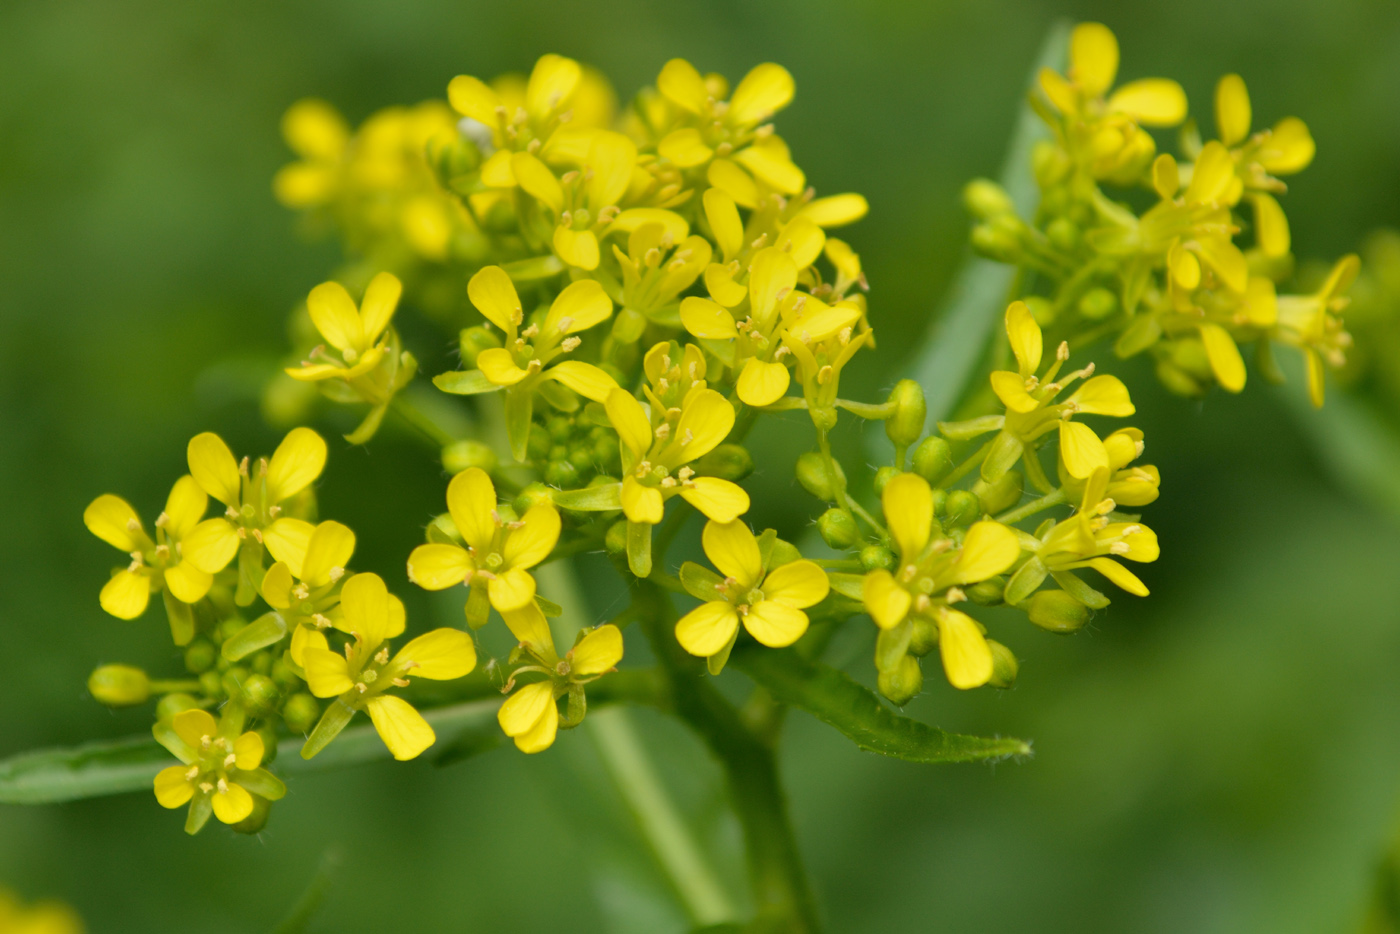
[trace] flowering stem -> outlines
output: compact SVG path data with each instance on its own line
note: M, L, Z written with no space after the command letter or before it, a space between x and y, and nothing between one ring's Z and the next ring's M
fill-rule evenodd
M947 489L968 473L975 467L979 466L986 457L991 447L991 442L987 442L972 455L960 464L937 484L939 488Z
M1037 499L997 516L996 521L1006 524L1014 523L1053 506L1062 504L1067 502L1065 491L1061 487Z
M390 404L395 412L410 425L424 435L439 448L446 447L457 440L434 420L424 413L401 393L396 393Z

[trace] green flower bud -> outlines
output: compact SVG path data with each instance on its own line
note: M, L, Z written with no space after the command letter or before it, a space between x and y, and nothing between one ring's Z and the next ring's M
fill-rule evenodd
M946 440L935 435L926 438L915 447L912 457L912 470L931 484L936 483L953 468L953 460L950 446Z
M862 567L867 571L892 568L895 558L889 548L879 544L871 544L862 548L859 557Z
M923 431L927 412L923 388L915 380L905 379L898 382L890 393L887 401L894 405L894 412L885 422L885 431L891 442L899 448L905 448L917 441Z
M829 462L834 468L835 478L828 469L828 462L818 451L808 451L798 458L795 471L799 483L810 493L822 501L835 502L838 489L843 489L845 485L845 475L839 463L833 460Z
M187 710L194 709L200 706L198 700L190 694L184 693L172 693L162 698L156 705L156 716L159 722L168 722L177 714Z
M936 625L930 620L921 616L914 616L912 620L912 633L908 650L913 656L924 657L936 648L938 641L938 634Z
M976 494L981 503L981 512L991 514L1003 512L1019 503L1023 490L1023 476L1019 471L1011 470L1003 474L996 480L990 483L980 479L972 486L972 492Z
M1101 320L1107 318L1117 312L1119 306L1117 296L1111 291L1105 288L1099 287L1090 290L1081 297L1077 305L1079 313L1090 320Z
M1035 145L1032 151L1031 161L1034 176L1042 189L1049 189L1057 185L1068 174L1072 167L1069 155L1058 145L1048 140L1042 140ZM1056 189L1057 193L1064 189Z
M249 660L249 665L254 672L260 675L268 675L271 670L273 662L273 658L271 653L267 651L262 651L253 655Z
M271 678L263 674L251 674L245 678L240 686L240 697L247 706L255 710L275 707L279 694L278 688Z
M981 504L977 495L965 490L955 490L948 493L945 506L947 519L946 525L957 526L969 524L981 515Z
M1053 247L1065 253L1073 252L1079 246L1081 239L1081 232L1078 226L1070 219L1062 216L1056 218L1048 224L1045 230L1047 238Z
M978 225L972 231L971 241L975 250L982 255L997 261L1010 263L1017 262L1023 253L1022 238L1025 228L1024 223L1013 215L1002 215Z
M1027 605L1030 621L1044 629L1054 632L1068 633L1076 631L1089 620L1089 608L1064 591L1056 589L1038 591L1030 599Z
M586 443L581 443L570 447L567 461L581 473L593 467L593 447Z
M696 461L693 466L699 475L710 476L737 482L749 476L754 471L754 461L748 449L738 444L726 443L718 446Z
M304 734L310 731L321 716L320 704L315 697L308 693L297 693L288 698L281 708L282 717L289 730L297 734Z
M185 648L184 661L186 668L190 673L198 674L207 670L216 662L217 650L207 639L199 638L193 641Z
M149 678L143 670L129 665L112 664L99 667L93 671L88 680L88 689L96 700L109 707L131 706L143 703L150 697L151 689Z
M434 140L429 144L427 152L428 160L445 185L453 179L474 171L481 163L481 152L472 140L459 135Z
M555 416L548 419L546 427L550 437L556 444L567 442L573 434L573 420L560 416Z
M1035 321L1043 328L1051 325L1056 318L1055 308L1053 303L1048 299L1042 296L1025 296L1023 300Z
M240 632L247 624L245 620L235 616L224 619L217 628L215 634L215 638L220 644Z
M993 181L983 178L977 178L968 183L963 189L963 199L966 209L975 217L981 220L987 220L1002 214L1014 213L1015 209L1010 197L1000 185Z
M932 495L933 512L936 517L940 517L944 515L946 510L947 496L947 491L935 488L931 491Z
M546 465L544 473L546 482L552 486L563 489L571 489L577 487L580 480L580 474L578 468L566 458L562 460L552 460Z
M222 680L221 672L217 668L206 671L199 676L200 689L202 693L209 697L217 698L223 695Z
M255 731L263 741L264 747L264 753L261 765L265 766L276 759L278 751L278 738L275 731L270 723L264 723Z
M553 444L546 429L538 423L532 423L530 427L527 442L527 453L530 460L538 461L546 459Z
M496 333L482 326L473 326L462 330L459 335L459 343L461 358L465 369L472 369L476 368L478 355L484 350L498 348L502 346L500 338Z
M995 687L1004 689L1009 688L1013 685L1017 675L1019 666L1014 654L1004 645L994 640L988 639L987 643L992 652L993 658L993 673L988 683Z
M900 471L891 466L885 466L878 469L874 478L873 483L874 492L878 495L882 495L885 487L891 479L899 475Z
M1006 583L1006 578L1002 576L994 576L969 587L965 591L967 596L972 602L982 606L993 606L1001 604L1004 600L1004 594Z
M232 665L221 674L220 687L222 692L231 699L239 697L241 692L241 687L244 681L251 677L251 672L244 665Z
M843 550L853 547L860 539L859 530L854 520L847 512L831 507L817 521L818 531L825 543L834 549Z
M550 487L543 483L535 482L526 486L511 503L517 515L522 516L533 506L541 504L553 504Z
M609 527L605 536L605 550L612 555L622 555L626 553L628 532L628 524L626 520L619 520Z
M616 316L612 325L611 335L616 342L622 344L633 344L639 340L645 331L647 320L645 316L636 310L624 307Z
M443 448L441 456L443 465L447 472L454 475L473 467L479 468L488 473L496 467L498 460L494 450L481 442L467 439L455 442Z
M249 835L260 833L265 827L270 816L271 804L268 800L256 794L251 794L253 808L249 815L241 821L231 825L231 829L238 833Z
M614 436L597 438L593 443L593 463L601 469L611 468L619 464L620 450L618 439Z
M897 706L904 706L921 691L923 678L921 667L917 659L910 655L904 655L895 666L879 672L877 683L880 693Z
M300 679L293 670L284 652L274 659L269 675L281 690L285 690L295 685Z
M1155 369L1158 379L1169 391L1177 395L1187 397L1196 397L1204 394L1204 387L1189 375L1166 360L1159 360Z

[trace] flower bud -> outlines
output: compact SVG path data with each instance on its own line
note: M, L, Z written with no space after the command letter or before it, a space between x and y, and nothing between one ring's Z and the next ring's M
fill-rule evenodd
M890 668L879 672L877 682L880 693L897 706L904 706L921 691L923 678L921 667L917 659L910 655L904 655L898 663Z
M567 459L548 461L544 472L545 480L549 485L563 489L572 489L578 485L580 477L578 468Z
M553 503L550 487L537 481L526 486L511 503L517 515L522 516L533 506Z
M899 475L900 471L891 466L885 466L878 469L873 480L873 484L874 492L878 495L882 495L885 488L890 480Z
M965 490L955 490L948 493L945 507L947 519L946 525L951 526L967 525L981 515L981 504L977 495Z
M853 518L847 513L839 509L831 508L821 515L817 522L818 531L825 543L834 549L843 550L853 547L860 539L859 530Z
M209 669L215 663L217 656L217 650L207 639L199 638L193 641L185 648L184 661L187 670L193 674L199 674Z
M1031 160L1033 173L1040 188L1047 189L1057 185L1068 173L1072 167L1069 155L1059 146L1049 140L1042 140L1035 145L1032 151Z
M1114 314L1118 309L1118 301L1116 295L1106 288L1099 287L1090 290L1080 299L1077 305L1079 313L1086 318L1092 320L1102 320Z
M1027 307L1036 323L1043 328L1051 326L1056 318L1056 313L1054 304L1044 296L1025 296L1022 300Z
M221 671L215 669L211 669L202 673L199 677L200 691L210 697L221 697L223 692Z
M869 571L880 569L888 569L893 566L895 559L889 548L879 544L871 544L863 547L858 558L864 570Z
M251 674L241 683L239 696L248 707L254 710L261 710L275 707L279 694L278 688L271 678L262 674Z
M484 350L498 348L502 346L499 336L481 325L462 329L459 335L459 343L461 359L465 368L472 369L476 368L478 355Z
M1166 360L1159 360L1155 369L1158 379L1171 393L1186 397L1196 397L1202 395L1204 391L1204 387L1189 375Z
M693 466L698 474L737 482L749 476L754 471L754 460L748 449L738 444L727 443L719 445L696 461Z
M310 693L297 693L288 698L281 708L282 717L288 728L294 733L304 734L310 731L322 714L319 703Z
M912 632L908 650L913 656L924 657L936 648L938 641L938 633L936 625L928 618L921 616L913 616L912 621Z
M891 442L901 449L913 444L923 432L927 412L923 388L915 380L905 379L899 381L892 390L887 401L894 405L894 412L885 422L885 431Z
M918 444L913 451L912 460L913 471L931 484L936 483L953 468L953 460L950 446L946 440L937 436L930 436Z
M968 183L963 189L963 198L964 204L969 213L980 220L987 220L1002 214L1014 213L1015 209L1010 197L1000 185L993 181L983 178L977 178Z
M1013 215L1002 215L992 220L979 224L972 231L971 241L974 248L978 253L988 258L1002 262L1013 263L1019 261L1023 251L1021 240L1025 224Z
M612 324L611 333L612 338L619 344L633 344L639 340L645 331L647 320L643 314L631 308L623 308L616 316Z
M1089 608L1064 591L1053 589L1038 591L1031 597L1027 606L1030 621L1048 631L1066 633L1074 632L1083 626L1089 619Z
M993 658L993 673L988 683L995 687L1004 689L1012 686L1018 673L1019 665L1014 655L1008 647L994 640L988 639L987 643L992 652Z
M168 722L177 714L200 706L196 698L186 693L172 693L162 698L156 705L156 719L161 722Z
M845 476L840 464L832 459L829 463L834 469L834 478L828 468L828 462L819 452L809 451L799 457L796 464L796 476L802 486L810 493L822 501L832 502L836 501L837 491L845 487Z
M263 742L264 752L261 764L265 766L276 759L278 751L278 738L276 732L271 723L264 723L255 730Z
M1069 218L1061 216L1050 222L1045 231L1047 238L1055 249L1067 253L1072 252L1079 246L1081 239L1081 233L1079 227Z
M982 606L994 606L1003 603L1006 584L1006 578L1002 576L994 576L969 587L965 591L967 596L972 602Z
M224 695L231 699L240 697L242 683L251 676L251 672L243 665L232 665L222 673L220 680L220 689Z
M431 142L427 148L427 157L430 164L445 186L453 179L474 171L482 161L481 151L472 139L458 134L449 137L442 137Z
M497 466L497 457L493 449L479 441L467 439L454 442L443 448L441 456L443 465L447 472L454 475L473 467L489 472Z
M271 803L266 799L256 794L252 794L253 808L249 815L241 821L231 825L231 829L238 833L249 835L260 833L265 827L270 815Z
M972 492L976 494L981 503L981 511L990 514L1000 513L1016 505L1020 501L1023 490L1023 476L1019 471L1011 470L1003 474L991 483L979 479L972 488Z
M217 642L221 643L232 637L241 631L247 624L245 620L235 616L231 616L223 620L216 629L215 634L215 638Z
M109 707L131 706L144 703L151 695L150 682L145 672L133 666L118 664L99 666L88 678L88 689L96 700Z

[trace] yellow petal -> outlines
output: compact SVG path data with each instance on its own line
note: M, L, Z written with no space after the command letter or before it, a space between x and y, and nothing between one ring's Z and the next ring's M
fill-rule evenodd
M247 770L255 769L260 766L265 753L265 747L262 738L258 733L250 731L244 733L234 742L233 751L236 758L235 764L238 769Z
M797 641L807 630L809 621L807 615L801 610L774 600L763 600L752 606L743 619L744 626L757 641L766 646L774 648L786 647Z
M813 562L805 559L787 563L776 568L768 574L761 586L767 600L776 602L800 609L812 606L824 599L829 592L830 586L826 573Z
M505 612L501 614L511 632L519 642L528 646L538 654L549 654L555 651L554 644L547 620L537 602L531 602L518 610Z
M866 574L863 584L863 601L867 611L878 626L884 629L890 629L903 621L908 612L912 599L908 591L900 587L888 571L880 569Z
M510 352L503 348L490 348L478 354L477 367L492 385L507 387L512 386L529 376L528 371L517 366Z
M675 634L678 642L690 654L702 657L709 657L723 650L733 637L739 622L737 612L728 602L713 601L702 604L682 617L676 624Z
M1254 276L1249 279L1243 309L1245 316L1250 323L1262 328L1271 327L1278 322L1277 297L1274 283L1266 277Z
M844 328L854 325L862 316L862 309L853 303L844 301L833 306L823 307L817 299L809 299L800 317L793 321L789 327L789 334L807 344L828 339L836 335Z
M410 581L427 590L440 590L464 583L466 573L474 568L467 552L461 547L450 544L429 544L416 547L408 558L408 576Z
M396 276L387 272L380 272L369 283L361 303L360 312L366 344L373 344L388 325L394 314L402 293L402 284Z
M555 54L545 54L538 59L527 84L525 103L526 110L536 121L541 121L557 110L565 109L579 83L582 73L579 64L574 60Z
M508 532L504 544L502 556L507 567L518 568L532 568L547 557L557 543L561 528L561 521L557 510L550 503L540 503L530 508L522 518L522 526Z
M891 536L899 550L903 562L913 562L929 542L934 509L931 489L927 481L917 474L901 473L891 478L886 484L882 494L882 505Z
M716 243L720 247L724 262L728 263L744 246L744 227L733 198L719 188L708 188L703 195L703 205L706 218L709 224Z
M699 114L704 110L709 96L703 77L688 61L677 58L669 61L664 65L657 79L657 89L668 101L689 112Z
M946 675L950 683L956 688L965 690L981 686L990 679L993 671L993 658L991 650L975 621L957 610L945 609L939 614L939 647Z
M1199 331L1211 368L1221 386L1228 391L1237 393L1243 390L1246 380L1246 372L1243 360L1235 341L1225 329L1217 324L1200 324Z
M723 523L730 522L748 511L751 502L748 494L738 485L726 480L710 477L697 477L681 488L681 496L709 519Z
M1166 200L1173 198L1180 187L1180 175L1178 163L1170 154L1165 153L1158 156L1152 164L1152 174L1153 188L1161 199Z
M227 505L237 508L240 504L241 482L237 463L225 442L217 434L206 432L193 437L188 446L187 457L190 473L205 492Z
M264 544L274 560L286 563L296 577L300 578L304 559L314 528L312 524L303 520L283 517L277 519L262 531Z
M621 212L607 228L608 232L620 231L629 233L641 227L653 224L659 224L674 243L683 242L689 233L689 224L684 218L672 211L655 208L633 208Z
M1201 277L1201 266L1194 253L1187 249L1178 241L1169 248L1167 259L1167 264L1171 272L1173 280L1181 288L1189 292L1195 290L1199 285Z
M1188 203L1196 204L1217 202L1222 198L1235 175L1233 158L1226 147L1212 140L1203 147L1193 167L1191 181L1184 195Z
M966 534L957 559L951 569L948 582L961 585L976 583L1002 573L1009 569L1020 556L1021 550L1018 538L1013 530L998 522L984 520L974 523Z
M797 217L806 219L823 228L830 228L848 225L862 219L868 212L868 202L864 196L854 193L846 193L816 199L810 202L800 210Z
M356 539L353 531L343 524L328 520L317 525L309 540L302 566L301 579L313 587L320 587L332 582L332 574L343 574L355 549Z
M291 149L303 157L319 160L334 160L341 154L349 138L349 130L340 114L331 106L322 100L304 99L293 104L285 113L281 122L282 135Z
M1069 399L1077 405L1079 412L1117 417L1127 417L1134 414L1135 410L1126 387L1118 378L1110 375L1100 375L1092 378L1084 383Z
M393 595L389 594L382 578L372 573L358 573L348 580L342 589L341 598L343 617L337 627L352 633L366 643L375 644L403 633L405 623L402 605Z
M790 382L790 375L787 369L782 363L761 361L757 358L750 357L740 374L736 387L739 398L748 405L760 408L774 403L786 393Z
M1120 564L1108 558L1100 557L1088 560L1087 565L1098 571L1120 588L1137 596L1148 596L1149 590L1136 575Z
M1038 73L1038 82L1046 97L1054 107L1063 114L1072 114L1078 111L1078 93L1068 81L1052 69L1044 66Z
M1280 257L1287 255L1291 246L1290 230L1287 218L1277 201L1269 195L1262 193L1257 193L1252 196L1255 209L1256 240L1267 256Z
M782 66L771 63L764 63L753 68L741 81L730 98L729 107L725 114L726 121L739 126L752 126L764 121L791 102L796 87L791 74Z
M167 499L165 510L166 519L165 527L169 535L178 541L184 538L199 522L207 509L208 495L191 476L186 475L177 480Z
M1257 153L1257 158L1267 171L1276 175L1292 174L1302 170L1310 164L1315 154L1315 143L1305 123L1297 118L1288 117L1276 124L1269 136L1261 145Z
M624 478L620 496L624 514L630 522L651 525L658 524L662 519L664 512L664 500L661 493L658 489L640 484L635 478L629 476Z
M479 468L472 467L456 475L450 483L446 499L449 510L459 532L468 545L482 551L489 550L497 531L495 516L497 505L496 491L488 474Z
M452 107L460 113L488 127L496 127L498 120L497 108L501 106L500 98L489 86L475 77L464 75L460 75L453 78L448 87L448 97Z
M324 650L328 649L329 644L325 635L319 631L304 625L294 627L289 651L293 661L304 669L305 665L305 654L308 649L313 648Z
M465 632L452 628L439 628L413 639L396 655L396 661L406 666L405 673L413 677L421 677L437 680L450 680L466 676L475 666L477 657L473 639Z
M1120 470L1140 456L1143 450L1143 432L1136 428L1124 428L1116 431L1104 439L1105 448L1109 455L1111 470Z
M414 759L435 742L435 734L431 727L417 710L404 699L392 695L380 695L370 699L365 706L380 737L396 760L404 761Z
M529 732L546 714L547 708L554 704L553 685L548 681L541 681L522 686L503 702L498 711L498 722L507 736L515 737Z
M746 286L736 282L726 267L716 263L711 263L704 270L704 280L707 291L713 300L726 308L735 308L748 297L748 290Z
M564 203L564 192L558 180L550 169L536 156L528 152L515 152L512 157L511 168L518 185L525 191L548 207L551 213L556 216L562 211Z
M99 596L99 602L104 611L120 619L134 619L142 615L148 605L151 587L150 578L145 574L140 574L127 570L122 570L112 576L102 589Z
M361 318L353 300L347 290L339 282L329 281L316 286L308 295L307 308L314 325L329 344L342 351L349 349L362 350L367 346Z
M214 792L210 798L214 814L224 824L235 824L247 818L252 812L254 804L251 794L240 785L234 783L226 784L226 790Z
M1246 259L1238 247L1223 237L1204 237L1198 241L1198 248L1201 258L1213 269L1228 288L1237 293L1243 293L1247 287L1248 275L1248 267Z
M1018 363L1018 368L1022 379L1028 378L1039 370L1043 349L1043 339L1041 330L1025 303L1021 301L1015 301L1008 306L1005 316L1005 326L1011 347Z
M716 568L727 577L733 577L743 589L750 589L758 583L763 573L762 560L756 539L746 524L741 521L722 523L711 521L706 524L702 536L702 543L704 551Z
M1025 379L1018 374L1008 371L996 371L991 374L990 381L994 392L1003 404L1012 412L1027 413L1039 408L1040 402L1027 392L1025 386Z
M163 576L165 585L176 599L182 602L192 604L203 598L212 586L213 578L211 573L202 570L186 559L173 567L166 569Z
M713 300L692 296L683 299L680 306L680 314L681 322L689 333L699 338L722 340L731 339L738 336L735 320L725 307Z
M512 281L500 266L487 266L478 271L468 283L468 294L473 305L492 323L504 331L511 333L523 318L520 300Z
M1060 455L1066 469L1071 476L1081 480L1087 478L1097 469L1101 467L1106 469L1109 465L1107 452L1102 442L1094 431L1081 423L1061 420L1059 427Z
M714 390L706 388L690 394L684 406L671 443L667 447L661 459L672 469L706 454L727 437L734 424L735 417L733 407L722 395Z
M775 137L767 137L738 152L733 158L758 180L785 195L794 196L800 194L806 186L805 173L791 161L786 146Z
M1233 146L1242 141L1248 136L1252 117L1250 100L1244 80L1238 74L1227 74L1221 78L1217 85L1215 93L1215 114L1220 141L1227 146Z
M825 232L813 222L799 216L783 227L774 245L779 249L790 254L799 270L809 266L820 256L826 240Z
M141 527L139 519L134 509L123 499L111 494L105 494L96 498L86 509L83 516L85 525L96 536L124 552L138 551L142 543L138 534Z
M587 676L601 674L615 667L622 659L624 650L622 634L616 625L608 624L596 629L583 638L571 651L571 670L574 675Z
M512 151L503 148L490 156L482 165L480 172L481 183L490 188L512 188L516 186L516 182L512 168Z
M258 590L271 608L282 610L289 608L291 604L294 581L290 568L285 562L277 561L268 569Z
M194 792L193 785L185 778L189 767L181 765L164 768L154 778L154 792L160 805L169 809L180 807L190 801Z
M518 749L527 754L532 754L544 751L552 745L556 737L559 719L557 705L550 703L545 707L541 716L530 730L513 738Z
M320 205L328 201L336 189L337 173L334 168L326 165L302 162L289 164L279 169L273 177L274 196L287 208L298 209Z
M706 178L710 185L723 191L738 205L750 209L756 207L758 199L758 189L752 178L734 162L728 159L714 159L707 168Z
M599 282L592 279L582 279L567 286L553 302L544 322L543 329L545 334L571 334L589 329L605 320L612 314L613 304Z
M325 648L307 645L302 651L302 664L310 692L321 698L336 697L354 688L354 683L349 676L347 663L343 655Z
M585 167L586 183L587 205L595 215L606 207L615 207L628 189L637 157L636 144L623 134L607 130L596 133Z
M1092 22L1085 22L1077 25L1071 33L1069 51L1069 77L1089 96L1097 97L1105 93L1114 82L1119 64L1119 47L1114 34L1103 24Z
M605 401L605 409L611 423L619 435L620 440L636 458L641 458L650 449L653 437L649 420L640 403L626 390L620 388L610 392Z
M690 127L685 127L667 134L658 145L658 152L661 157L668 160L681 169L691 168L706 163L713 155L714 151L705 144L698 130Z
M1304 350L1306 369L1306 376L1309 398L1315 408L1322 408L1325 398L1325 372L1321 356L1310 348Z
M177 736L193 749L197 751L201 750L205 739L216 737L219 727L211 714L201 709L191 709L177 714L172 718L171 725Z
M519 609L534 599L536 591L535 581L531 575L521 568L510 568L497 574L488 584L488 592L491 604L501 613Z
M1150 78L1131 82L1120 87L1108 100L1108 109L1112 112L1122 113L1147 126L1173 126L1185 119L1187 108L1185 92L1177 82L1166 79Z
M327 456L326 442L313 430L302 426L291 430L277 448L269 463L266 475L269 501L279 503L299 493L320 476L324 468Z
M564 361L553 366L544 373L546 378L555 380L582 396L596 402L604 402L612 391L619 388L615 380L604 371L594 365L578 361Z
M1109 524L1097 534L1107 539L1116 537L1128 550L1114 553L1121 557L1138 562L1150 563L1160 558L1160 546L1155 532L1140 523L1119 523Z

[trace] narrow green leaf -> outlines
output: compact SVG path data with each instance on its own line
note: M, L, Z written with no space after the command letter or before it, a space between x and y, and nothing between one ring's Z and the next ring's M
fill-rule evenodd
M904 760L927 763L972 761L1032 753L1029 743L1015 738L983 738L949 733L893 712L870 691L836 668L805 660L788 648L779 650L751 646L735 650L731 662L781 702L805 710L850 738L861 749Z
M1293 416L1313 445L1322 463L1344 489L1363 500L1385 509L1393 516L1400 516L1400 435L1362 400L1332 387L1322 410L1315 409L1308 400L1301 366L1287 366L1289 383L1281 391Z
M304 934L325 900L340 862L338 854L333 851L328 851L323 855L320 865L307 887L290 912L273 930L272 934Z
M24 753L0 762L0 804L41 804L68 801L136 791L150 791L155 774L178 760L147 735L126 739ZM389 753L365 717L346 730L312 761L302 760L299 754L303 741L299 736L280 741L275 768L283 776L316 771L390 758ZM478 700L422 711L425 718L442 738L455 737L458 731L493 721L498 700Z

